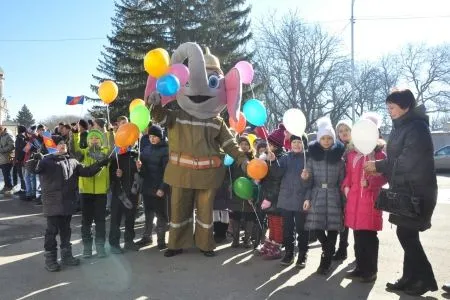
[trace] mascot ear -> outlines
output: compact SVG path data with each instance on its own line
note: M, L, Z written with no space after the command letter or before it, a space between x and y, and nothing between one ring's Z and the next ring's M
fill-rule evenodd
M225 84L227 108L229 116L233 121L238 122L242 95L242 85L240 75L238 69L233 68L225 75Z

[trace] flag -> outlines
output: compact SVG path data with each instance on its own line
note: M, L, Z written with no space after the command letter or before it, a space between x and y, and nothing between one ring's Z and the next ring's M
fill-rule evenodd
M44 132L42 136L43 136L44 145L45 145L49 153L53 153L57 151L56 149L56 145L52 138L51 133L47 132Z
M129 147L121 147L115 146L114 151L117 154L121 155L126 153L130 150L132 149Z
M74 105L83 104L84 102L85 97L83 96L77 96L73 97L71 96L67 96L66 101L66 105Z

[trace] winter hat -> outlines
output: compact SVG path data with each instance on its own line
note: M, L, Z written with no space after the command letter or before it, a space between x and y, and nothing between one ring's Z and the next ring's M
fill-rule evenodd
M285 130L281 128L285 128L284 127L281 123L278 128L271 133L269 134L268 139L269 143L279 148L282 148L284 144L284 132Z
M18 134L22 134L26 132L27 131L26 127L22 125L18 125L17 127L18 131Z
M306 149L307 149L308 145L308 138L306 134L303 134L302 137L297 136L293 135L291 135L290 140L291 144L293 142L291 141L297 140L301 140L303 144L303 148Z
M239 144L244 141L246 142L251 146L250 142L248 138L248 136L244 135L243 135L239 137L238 142Z
M371 121L376 125L378 129L381 127L382 120L380 115L378 113L374 112L365 112L361 117L361 119L366 119Z
M156 125L153 125L149 128L148 133L150 135L151 135L159 137L161 140L163 137L163 132L162 128Z
M79 125L86 130L88 130L88 122L86 120L82 119L80 120L79 121Z
M328 117L323 117L317 120L318 131L317 134L317 140L319 140L324 136L331 136L335 142L336 139L336 136L335 131L333 128L331 121Z
M95 123L101 128L104 128L106 123L106 120L103 118L97 118L99 119L95 119Z
M87 141L88 141L93 137L95 136L96 137L100 140L103 145L103 133L100 131L96 129L91 129L88 134L87 137Z
M336 126L335 130L338 131L340 126L344 125L348 127L351 131L352 129L352 121L350 120L342 120L338 122Z

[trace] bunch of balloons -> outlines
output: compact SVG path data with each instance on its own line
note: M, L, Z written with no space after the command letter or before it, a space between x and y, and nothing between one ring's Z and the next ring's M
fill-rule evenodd
M183 64L178 64L170 65L170 58L168 52L164 49L158 48L150 51L144 56L144 68L150 76L156 79L155 86L156 84L156 90L163 96L173 96L177 94L181 87L185 85L189 78L189 69Z

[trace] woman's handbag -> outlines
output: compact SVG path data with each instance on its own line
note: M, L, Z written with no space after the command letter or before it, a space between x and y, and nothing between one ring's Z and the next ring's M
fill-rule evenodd
M375 208L379 210L385 211L395 215L402 216L410 218L416 218L420 216L421 211L420 207L421 201L420 197L415 196L413 188L410 184L410 192L400 191L396 188L395 181L395 173L397 162L395 162L393 168L392 177L392 186L389 187L389 189L382 189L375 203Z

